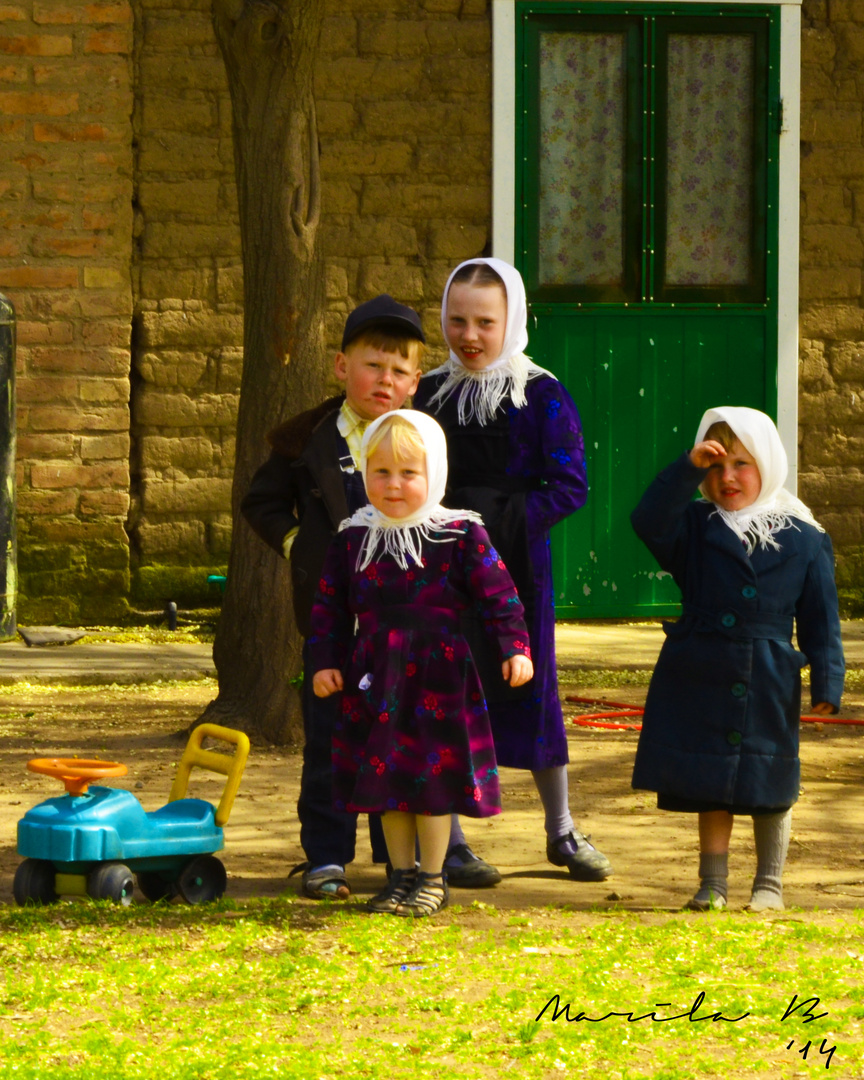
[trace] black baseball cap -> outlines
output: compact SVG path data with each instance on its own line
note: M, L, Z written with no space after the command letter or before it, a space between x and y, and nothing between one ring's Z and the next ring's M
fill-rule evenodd
M347 346L359 333L373 325L390 328L406 336L418 339L425 344L425 339L419 315L411 308L396 301L388 294L382 294L358 306L347 317L343 334L341 349L343 353Z

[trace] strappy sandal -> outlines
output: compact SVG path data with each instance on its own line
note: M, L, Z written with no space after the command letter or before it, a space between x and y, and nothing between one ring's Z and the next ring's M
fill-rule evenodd
M449 898L449 892L444 874L432 874L420 871L417 875L413 889L402 904L396 909L395 914L406 917L427 917L435 915L448 906Z
M311 863L305 862L294 867L289 874L289 878L302 872L300 895L315 900L331 899L342 900L348 899L351 894L350 887L344 873L340 873L332 868L328 867L313 871Z
M390 874L387 888L367 902L367 907L371 912L396 914L400 905L404 903L414 888L418 872L414 869L392 869Z

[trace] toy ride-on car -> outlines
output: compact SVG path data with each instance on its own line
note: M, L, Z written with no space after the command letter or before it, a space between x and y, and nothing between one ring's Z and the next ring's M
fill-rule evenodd
M63 779L68 794L49 799L28 811L18 823L18 853L25 857L15 874L13 890L16 904L49 904L64 895L109 899L128 906L133 898L133 872L143 895L152 902L180 896L191 905L220 898L228 881L222 862L212 854L224 847L223 827L228 821L250 748L246 734L213 724L202 724L192 732L180 762L166 806L148 813L129 791L89 785L96 779L127 774L126 765L98 760L45 758L28 761L29 770ZM227 777L218 808L201 799L185 798L191 771L195 765ZM235 745L232 757L201 748L207 736Z

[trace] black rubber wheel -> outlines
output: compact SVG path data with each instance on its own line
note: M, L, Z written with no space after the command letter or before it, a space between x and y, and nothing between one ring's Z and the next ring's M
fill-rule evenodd
M175 895L176 889L174 882L168 881L155 871L141 871L136 874L137 883L141 892L147 900L153 903L165 899L170 899Z
M108 862L96 866L89 874L87 880L87 891L89 896L97 900L109 900L127 907L132 903L134 887L133 875L127 866L118 862Z
M185 866L178 879L177 886L182 897L188 904L197 904L217 900L222 896L227 885L227 876L224 866L219 859L211 855L202 855L193 859Z
M57 902L59 898L55 890L55 867L51 861L28 858L20 864L14 876L13 889L14 899L19 906L32 905L44 905Z

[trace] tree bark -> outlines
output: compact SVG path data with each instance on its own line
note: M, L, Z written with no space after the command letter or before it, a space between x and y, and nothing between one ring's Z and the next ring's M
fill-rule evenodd
M232 493L233 533L225 593L213 652L219 680L219 695L199 719L231 724L274 744L295 740L301 735L300 699L295 680L302 670L301 641L293 620L288 564L252 533L238 510L255 470L268 453L264 435L281 421L322 401L325 389L322 266L315 247L320 211L319 151L313 91L313 77L324 6L321 0L212 0L213 23L227 72L233 111L233 138L244 271L244 357L237 425L236 459Z

